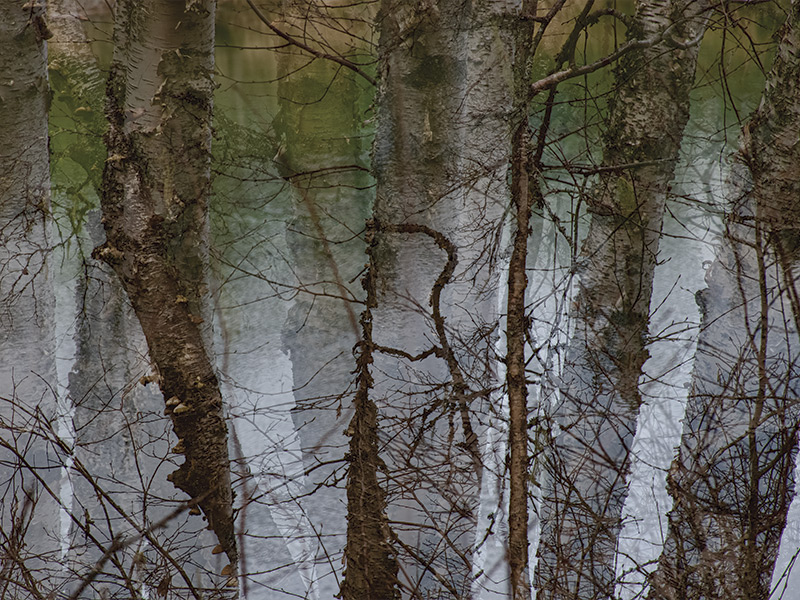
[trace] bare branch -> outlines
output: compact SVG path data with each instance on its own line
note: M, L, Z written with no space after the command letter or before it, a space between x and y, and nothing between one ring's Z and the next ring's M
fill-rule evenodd
M377 81L365 72L356 64L342 57L325 53L315 49L287 34L273 25L260 9L256 6L252 0L246 0L258 18L274 33L291 44L299 48L320 59L329 60L349 69L358 74L373 85L377 85Z

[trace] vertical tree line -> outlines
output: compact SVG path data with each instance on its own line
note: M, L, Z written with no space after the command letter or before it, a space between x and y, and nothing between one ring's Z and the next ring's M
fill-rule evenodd
M227 5L275 64L269 120L244 126L258 172L213 159L212 144L230 143L214 124L215 99L232 80L215 62L216 0L116 0L108 57L96 59L76 2L13 2L0 6L0 598L196 598L488 599L609 600L620 596L620 551L649 355L662 232L682 159L704 40L737 11L703 0L637 0L631 13L604 3L384 0L377 5L334 6L318 2ZM798 434L800 296L796 288L800 212L800 5L774 4L789 16L778 33L760 104L741 129L739 148L729 162L720 239L696 299L700 320L682 434L665 482L673 502L658 563L636 565L648 578L640 593L654 599L770 598L773 573L794 492ZM236 382L228 363L243 360L230 342L222 288L232 280L265 282L289 308L275 315L258 313L258 335L273 329L289 371L279 375L292 386L280 393L291 432L260 456L242 450L261 447L229 432L273 440L269 394ZM246 183L263 196L234 242L220 242ZM76 265L70 327L61 324L60 263ZM565 310L538 301L543 273L564 272L565 285L544 292L570 298ZM563 320L568 328L550 340L537 340L534 323ZM285 269L280 277L254 257L261 251ZM241 178L242 187L214 188L214 177ZM52 133L60 128L78 136L66 143ZM236 394L251 393L258 398L250 408Z
M778 548L795 490L794 476L800 418L796 404L800 383L798 353L800 316L796 284L798 248L798 217L800 113L797 94L800 76L800 3L793 1L780 34L776 57L769 73L759 107L744 125L726 189L726 214L722 241L706 276L707 287L696 294L703 315L692 381L680 445L668 476L668 490L673 499L668 533L651 586L649 598L699 598L711 595L745 599L769 597Z
M549 415L551 436L544 451L543 524L536 583L543 598L601 599L613 596L616 582L615 559L641 398L639 384L645 362L653 278L669 185L672 179L689 113L689 100L700 43L708 21L710 6L703 2L652 2L640 0L628 24L629 41L664 38L640 51L623 55L615 71L615 84L604 140L601 172L587 195L589 226L576 266L576 292L571 317L574 327L559 382L557 403ZM558 58L566 64L574 59L576 38L567 42ZM580 17L590 22L592 5L588 2Z

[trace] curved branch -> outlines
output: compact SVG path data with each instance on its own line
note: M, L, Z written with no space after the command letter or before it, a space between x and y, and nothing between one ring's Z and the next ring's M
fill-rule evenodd
M402 224L379 224L385 231L401 233L418 233L430 237L447 255L447 261L433 286L429 299L435 328L445 362L452 378L454 395L461 417L467 449L471 457L478 480L482 478L483 467L477 437L472 427L466 398L473 396L453 350L448 340L445 325L445 319L441 313L441 294L445 286L449 284L458 262L456 245L442 233L422 224L410 223Z

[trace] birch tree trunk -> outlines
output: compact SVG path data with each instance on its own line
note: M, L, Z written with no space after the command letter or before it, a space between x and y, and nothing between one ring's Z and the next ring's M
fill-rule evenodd
M44 21L44 5L14 0L0 4L0 213L0 483L2 491L0 501L0 597L45 598L57 584L60 529L57 504L61 469L48 442L57 408L53 284L49 267L51 248L48 231L51 216L47 110L49 94L46 66L46 40L51 35Z
M433 6L412 2L384 2L380 14L380 78L376 140L373 152L373 168L377 181L368 285L374 286L375 306L371 306L372 394L378 410L379 450L385 469L389 521L400 565L398 574L407 595L425 598L470 596L476 534L479 494L483 471L481 444L489 418L488 395L496 384L491 355L497 334L498 254L508 196L507 179L510 147L511 78L509 61L516 15L502 2L444 2Z
M372 310L374 354L372 397L379 411L378 430L386 471L377 474L388 491L388 516L394 531L402 585L424 598L433 597L444 584L456 598L464 594L465 577L471 566L447 548L447 540L456 541L458 551L469 550L470 507L448 520L455 499L461 500L475 484L470 473L454 482L451 473L464 473L464 455L459 451L454 461L444 420L450 411L436 389L447 380L446 367L428 348L435 326L428 308L432 290L450 258L422 228L439 226L435 210L449 212L443 202L457 170L455 117L464 80L464 65L457 49L463 46L463 34L458 28L462 7L449 1L427 8L415 2L384 2L378 17L380 25L380 75L376 137L373 152L373 169L377 182L374 210L371 286L375 286L376 306ZM406 355L382 352L382 348L395 348ZM391 228L395 225L408 226L405 231Z
M681 443L668 477L668 489L675 502L669 516L669 530L656 573L652 576L649 598L690 600L720 597L751 600L767 598L779 544L795 489L794 474L800 413L796 403L800 390L800 305L796 283L800 258L800 143L800 4L795 0L781 34L776 58L768 77L760 106L745 126L728 184L729 210L721 246L706 276L708 287L695 294L703 315Z
M105 127L103 112L107 77L100 69L84 30L85 11L73 0L54 0L48 3L48 24L54 36L49 45L49 67L55 108L51 120L54 181L54 192L73 228L61 272L74 271L75 356L67 387L73 426L66 437L73 441L70 475L71 495L65 508L72 516L65 568L70 574L69 592L84 598L125 596L135 598L192 586L193 568L175 567L175 557L192 555L203 545L213 545L212 534L200 531L203 525L186 514L171 517L170 522L157 528L155 524L174 512L177 491L164 478L174 458L168 421L160 417L164 401L156 385L143 385L149 378L151 367L144 335L116 274L108 265L84 255L84 250L104 243L105 236L99 210L86 211L98 200L107 151L99 134ZM106 551L121 539L139 538L139 531L155 528L150 535L114 552L110 559ZM107 559L106 567L94 575L95 564ZM83 171L74 172L77 163Z
M708 2L639 0L628 34L629 39L647 39L663 33L664 40L639 52L630 52L621 59L616 75L617 85L603 151L603 170L588 203L591 222L577 265L577 292L572 312L574 327L560 383L560 396L551 413L553 437L545 451L543 468L545 472L541 518L543 523L535 584L540 598L592 600L613 597L615 582L615 557L631 461L630 455L641 402L638 384L647 355L646 344L653 276L666 198L689 113L689 93L693 84L699 44L706 26Z
M179 441L174 452L184 454L185 462L167 478L203 511L230 563L222 572L231 576L226 585L236 586L237 549L234 536L231 483L223 405L210 346L210 319L208 299L208 206L214 55L214 1L177 2L154 0L145 2L118 1L115 14L114 53L108 89L108 157L104 174L102 204L107 242L95 249L94 255L111 265L120 279L142 327L176 436Z
M69 382L74 442L73 467L71 471L72 499L69 509L73 516L68 554L74 592L117 540L134 535L157 522L174 508L173 502L165 509L163 500L172 496L157 471L169 457L169 428L160 417L162 399L154 386L140 386L140 379L149 375L149 364L144 336L115 274L105 263L87 258L75 292L77 308L75 341L76 351ZM107 568L97 575L81 598L93 598L105 595L139 598L148 589L153 591L175 572L164 555L178 556L195 545L196 532L180 531L184 518L178 518L153 534L163 542L156 548L146 540L116 551ZM97 244L104 239L99 211L93 211L84 226Z

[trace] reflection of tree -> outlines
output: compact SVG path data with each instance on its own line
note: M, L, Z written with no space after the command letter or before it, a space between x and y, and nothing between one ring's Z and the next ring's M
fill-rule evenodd
M302 461L289 469L302 473L297 521L302 523L302 540L307 556L295 558L309 565L309 586L323 599L337 594L341 578L341 554L345 545L344 490L339 483L344 477L345 430L351 413L349 403L353 369L352 351L358 340L358 316L362 294L355 283L362 268L363 241L360 234L372 193L371 182L363 165L367 142L360 132L363 108L358 101L366 86L354 74L323 61L311 61L306 54L290 49L282 54L278 65L281 71L279 110L273 125L282 145L275 164L285 182L284 191L291 201L291 216L285 232L291 266L291 285L300 291L294 296L282 332L282 347L291 359L294 387L292 416L302 453ZM289 9L287 19L301 20Z
M603 166L594 190L588 197L591 222L578 261L577 291L572 312L574 329L560 381L560 395L552 415L554 431L546 449L543 468L546 474L541 513L543 524L536 583L543 598L579 598L587 600L612 596L615 584L615 557L627 487L631 451L641 401L639 383L644 361L654 271L667 193L677 161L684 128L689 116L689 92L692 88L699 45L707 23L707 3L639 1L627 35L632 39L662 36L666 39L639 52L626 54L621 60L603 150ZM571 50L567 45L562 60L566 61Z
M211 3L117 2L115 45L109 89L109 153L100 141L102 78L87 44L52 54L54 180L66 247L99 244L95 257L81 262L69 388L72 422L49 423L53 394L51 289L43 269L48 210L3 199L2 231L25 234L4 241L1 279L3 315L0 374L20 385L3 388L3 489L1 595L41 597L61 584L75 597L232 597L236 583L246 598L412 598L529 599L531 574L527 561L543 524L535 586L544 597L612 598L633 435L644 394L641 379L662 213L685 122L706 3L640 1L636 16L591 3L426 2L230 4L244 35L223 37L226 55L258 57L219 65L219 79L259 109L217 117L213 238L206 236L211 100ZM796 382L795 205L780 198L796 198L796 85L788 54L781 54L763 106L743 136L743 148L731 179L731 215L701 303L705 317L682 449L669 482L677 506L652 594L672 598L686 589L764 597L792 486ZM0 177L18 196L47 186L41 86L34 87L37 126L16 134L39 159L36 178L15 138L4 145L18 154ZM222 282L214 292L223 389L215 372L206 271L210 253ZM13 46L41 52L46 29L35 1ZM54 3L54 34L81 37L67 0ZM17 85L1 79L0 104L10 132ZM708 176L699 169L689 175L687 203ZM561 306L570 293L552 282L577 281L571 313ZM91 206L103 194L105 242ZM18 343L20 320L30 320L33 344ZM558 405L535 408L555 381ZM659 332L658 347L685 347ZM666 329L678 331L693 315L680 315ZM628 26L628 43L605 34ZM235 468L230 469L225 430L230 430ZM75 293L60 309L73 320ZM223 393L230 398L227 428L221 411ZM684 221L687 236L709 228ZM47 494L24 496L33 481ZM201 508L215 531L202 533ZM55 482L69 468L71 489ZM39 69L41 58L14 69ZM244 557L233 546L234 522ZM64 552L63 566L44 559ZM105 164L104 188L94 177ZM559 330L568 313L571 332Z
M47 124L48 92L46 69L46 38L51 36L44 23L43 6L32 7L22 1L4 2L0 8L0 208L0 523L0 597L42 598L57 588L58 562L52 539L58 535L58 513L55 502L60 487L53 451L39 434L39 423L52 421L56 412L56 387L53 280L49 234L50 188Z
M674 504L669 516L669 531L657 570L652 579L650 598L768 598L772 575L789 505L794 495L794 475L800 414L796 405L800 387L799 341L800 307L795 281L798 260L800 217L797 200L800 195L800 104L798 100L800 89L800 3L793 2L760 105L743 130L741 143L727 186L729 202L723 238L706 276L707 288L696 293L703 320L680 447L667 482Z
M377 126L372 165L377 181L367 283L375 299L369 315L371 327L369 375L373 384L368 392L378 409L377 425L385 471L389 526L399 565L398 578L404 594L414 597L468 597L473 586L470 576L481 568L475 562L476 527L483 470L482 445L490 419L489 393L496 385L493 356L498 310L499 257L505 207L510 146L511 66L506 59L513 54L515 27L522 24L502 2L478 2L473 7L460 2L441 2L435 7L415 2L384 2L381 10L379 51L381 83L377 100ZM352 432L358 436L363 429L357 415ZM350 475L363 477L362 470L351 469ZM348 487L360 485L352 476Z
M385 463L389 523L394 529L400 565L399 578L408 593L426 596L443 589L458 598L467 591L476 475L463 443L466 435L456 419L457 410L452 393L444 357L432 314L441 308L431 304L437 286L439 295L454 273L448 246L451 230L444 222L453 220L452 190L457 185L459 134L457 122L465 69L460 26L463 6L456 2L439 3L436 11L415 2L388 2L383 5L380 36L381 75L373 165L377 183L374 211L375 225L369 285L374 286L376 306L372 308L372 342L384 351L373 353L373 398L379 409L378 432L382 441L381 456Z

